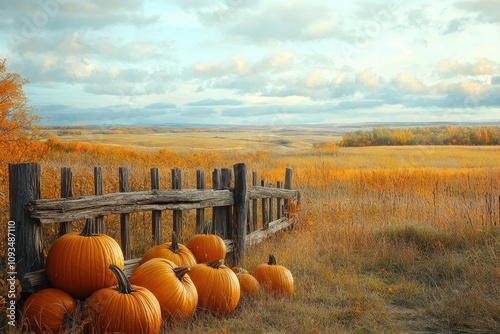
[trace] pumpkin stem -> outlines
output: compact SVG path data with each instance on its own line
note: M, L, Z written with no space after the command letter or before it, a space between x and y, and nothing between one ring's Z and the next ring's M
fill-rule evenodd
M172 234L172 241L170 246L169 249L176 254L180 251L180 249L178 243L178 239L177 235L175 231L173 231Z
M224 259L217 259L219 260L215 260L207 263L207 267L208 266L215 269L219 269L220 266L224 263Z
M82 236L92 236L96 235L94 232L94 222L92 218L87 218L86 221L85 225L81 233L79 234Z
M125 274L120 268L113 264L110 264L109 269L113 272L116 277L118 281L118 287L115 289L120 293L129 294L134 291L129 280L126 276Z
M277 265L277 262L275 256L272 254L270 254L269 257L268 265Z
M180 281L182 281L185 274L191 270L190 267L184 266L186 267L179 267L173 268L173 270L175 273L177 277Z

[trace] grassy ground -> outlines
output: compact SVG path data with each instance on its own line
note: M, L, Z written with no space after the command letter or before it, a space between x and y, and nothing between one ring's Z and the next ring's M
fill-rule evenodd
M202 156L183 152L187 166L182 166L180 160L175 165L185 169L228 167L239 161L247 162L251 170L258 170L260 176L273 180L282 178L285 167L290 166L294 172L294 188L301 190L303 201L297 224L293 230L250 249L241 266L251 270L273 253L280 264L289 268L294 275L296 291L292 297L275 298L262 293L254 298L243 298L234 314L223 318L200 312L191 319L181 323L164 325L164 333L467 333L500 333L500 167L498 163L499 147L406 147L338 148L328 146L322 149L301 149L293 148L245 153L207 151ZM115 160L110 153L97 157L86 151L61 153L51 152L41 168L48 172L58 170L62 165L75 166L74 174L79 193L91 192L92 183L85 188L88 180L80 175L92 173L88 166L97 163L105 166L132 165L135 178L132 191L146 186L147 171L153 160L160 169L174 167L166 161L160 161L157 156L122 154ZM134 231L149 233L148 221L137 218ZM188 225L192 215L186 211ZM178 159L173 152L168 159ZM170 234L166 228L164 239ZM186 183L193 181L188 175Z

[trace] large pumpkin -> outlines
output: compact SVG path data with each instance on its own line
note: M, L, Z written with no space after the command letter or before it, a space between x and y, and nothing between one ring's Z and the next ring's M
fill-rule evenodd
M95 292L87 299L83 314L85 318L90 319L90 326L98 333L112 333L116 332L126 334L157 334L161 326L161 309L158 301L154 295L146 288L130 284L130 282L121 269L114 265L110 265L111 271L116 275L118 282L118 286L105 288L99 290Z
M186 244L186 247L192 252L196 259L198 263L215 261L226 257L226 246L223 239L219 236L215 234L208 233L208 229L206 226L202 234L197 234L191 237Z
M293 277L290 271L285 267L277 264L276 258L271 253L269 256L269 262L260 264L254 269L253 275L262 286L269 292L271 292L277 295L292 295L294 290L294 282Z
M197 288L198 294L198 304L203 308L220 315L227 315L234 311L237 306L240 299L240 285L235 273L223 264L224 260L220 259L207 263L201 263L192 267L189 275Z
M76 308L76 302L69 294L61 290L53 288L45 288L29 296L26 300L22 308L21 313L29 332L37 333L58 333L66 329L71 324Z
M163 319L168 321L173 320L182 320L191 317L195 312L198 301L198 294L196 288L189 275L187 274L190 269L189 267L179 267L173 262L163 258L153 258L135 269L130 277L131 284L139 285L148 289L156 296L161 306Z
M118 243L112 238L106 235L93 233L93 220L88 218L83 231L79 234L75 232L66 234L57 239L49 250L46 261L46 274L49 281L53 287L63 290L76 298L84 298L90 295L99 289L115 285L117 281L114 275L108 268L110 264L114 264L123 270L124 266L124 259L122 251Z
M176 235L175 230L172 234L172 241L155 246L149 249L143 256L141 260L141 264L146 262L151 259L156 258L164 258L173 262L179 266L185 266L190 267L196 264L196 259L191 251L184 245L178 243L177 235Z

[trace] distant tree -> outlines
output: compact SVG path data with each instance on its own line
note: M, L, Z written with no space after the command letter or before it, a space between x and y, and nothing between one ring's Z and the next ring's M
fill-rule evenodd
M468 127L446 126L435 126L433 127L396 128L378 127L365 131L358 131L345 134L339 145L348 147L353 146L396 145L500 145L500 127Z
M0 162L21 162L33 159L38 159L42 153L42 147L37 141L39 117L34 114L34 110L25 94L23 87L28 81L22 78L19 74L8 72L6 66L6 59L0 60Z

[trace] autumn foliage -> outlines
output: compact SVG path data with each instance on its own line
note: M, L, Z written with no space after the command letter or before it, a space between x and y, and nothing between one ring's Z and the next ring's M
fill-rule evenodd
M347 147L405 145L500 145L500 127L488 126L475 127L467 126L431 126L429 127L392 128L384 127L376 127L370 130L364 131L356 131L344 135L340 145Z
M23 86L29 82L16 73L8 72L6 66L5 60L0 60L0 159L4 162L21 162L32 159L40 158L43 151L41 145L36 141L38 132L37 122L41 119L34 114L34 110L24 92Z

